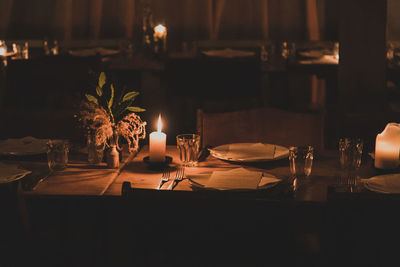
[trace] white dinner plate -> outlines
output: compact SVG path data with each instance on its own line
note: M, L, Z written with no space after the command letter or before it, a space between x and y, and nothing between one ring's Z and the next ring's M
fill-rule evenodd
M31 171L19 168L18 164L8 164L0 162L0 184L9 183L18 180L31 173Z
M0 155L9 155L20 156L35 155L42 154L47 152L47 145L48 139L38 139L30 136L26 136L28 137L3 140L0 141Z
M234 143L232 144L227 144L219 146L209 149L211 155L219 159L224 160L236 162L260 162L276 160L280 159L287 158L289 154L289 149L286 147L272 144L256 143Z
M377 192L379 193L396 194L400 194L400 174L396 173L394 174L386 174L377 176L367 179L361 179L364 185L364 187L371 191Z
M211 177L211 173L203 173L205 174L191 175L187 175L188 181L191 186L198 189L217 190L219 189L214 188L208 188L205 186L210 178ZM263 190L274 187L275 186L281 182L282 180L273 175L268 173L264 173L257 188L257 190ZM239 191L243 191L252 190L250 189L231 189L234 190Z

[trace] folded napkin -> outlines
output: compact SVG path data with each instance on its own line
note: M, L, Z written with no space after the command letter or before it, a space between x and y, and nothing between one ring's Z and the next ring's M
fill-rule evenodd
M283 156L288 155L288 149L284 147L278 146L272 144L254 143L233 143L216 147L210 150L214 156L221 158L229 160L247 161L260 160L265 160L279 158Z
M27 170L21 169L19 168L18 164L8 164L0 162L0 184L7 183L17 180L21 178L30 173L32 172Z
M47 151L47 145L48 139L38 139L31 136L28 136L23 138L16 138L4 140L0 140L0 154L7 155L26 155L46 153Z
M301 64L338 64L339 61L335 56L331 55L323 55L322 57L314 59L308 60L299 60L298 63Z
M361 179L361 182L363 182L366 188L371 190L374 191L382 193L389 193L396 194L400 193L400 174L386 174L384 175L376 176L372 178L368 179Z
M205 173L195 174L191 174L187 175L190 184L195 187L200 188L207 189L230 190L243 190L266 189L272 187L282 180L277 178L273 175L268 173L264 173L256 171L250 171L246 169L242 168L237 168L232 170L224 171L217 171Z
M228 48L224 49L203 51L202 53L203 53L208 56L221 57L227 58L242 57L247 57L254 56L255 54L255 52L243 50L236 50Z
M275 146L273 145L267 145L260 143L257 143L248 145L244 144L233 144L229 145L228 153L226 155L227 158L238 159L238 160L251 158L252 159L256 159L261 157L266 158L274 158Z
M298 51L298 55L303 57L318 58L322 57L324 52L325 51L319 50L305 50L303 51Z
M97 47L93 48L76 50L70 50L68 51L70 55L75 56L94 56L98 54L102 56L108 56L115 55L119 53L119 50L103 48L104 47Z

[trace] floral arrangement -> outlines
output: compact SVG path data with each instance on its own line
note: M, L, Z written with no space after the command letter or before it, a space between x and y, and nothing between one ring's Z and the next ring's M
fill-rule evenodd
M118 143L119 136L123 138L128 142L130 152L138 151L139 146L139 139L144 139L146 135L145 127L147 122L141 120L140 116L134 112L144 112L145 109L131 105L132 103L139 94L137 91L131 91L124 94L124 89L116 102L115 88L113 83L107 81L106 75L103 71L99 76L98 82L96 88L96 94L85 94L86 99L81 103L81 107L79 113L79 120L82 126L89 132L94 134L96 146L115 145L119 148Z

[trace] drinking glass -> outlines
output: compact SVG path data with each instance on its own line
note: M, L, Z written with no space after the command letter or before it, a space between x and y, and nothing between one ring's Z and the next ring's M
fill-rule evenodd
M197 166L198 160L198 156L200 144L200 136L196 134L181 134L176 137L177 141L177 146L179 150L180 154L181 165L189 167L196 166Z
M25 42L23 47L22 48L22 58L25 59L29 59L29 43L27 42Z
M63 140L49 140L47 144L48 149L47 154L48 165L51 172L52 171L57 170L61 170L66 168L68 164L68 160L69 146L68 142Z
M340 165L342 169L346 169L353 170L359 169L361 165L363 149L363 140L359 138L351 138L345 137L339 139L339 149Z
M311 173L313 160L314 148L311 146L305 146L303 147L290 147L289 152L290 171L292 175L298 178L307 178Z

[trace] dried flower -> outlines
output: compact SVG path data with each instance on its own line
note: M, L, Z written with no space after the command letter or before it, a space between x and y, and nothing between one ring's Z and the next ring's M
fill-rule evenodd
M138 151L139 146L139 139L144 139L146 135L145 127L146 123L136 114L133 112L141 112L146 110L138 107L130 106L139 92L133 91L129 92L124 95L121 94L119 101L114 101L115 91L113 83L107 83L106 76L103 72L99 75L98 85L96 91L97 96L86 94L87 101L82 102L79 114L79 120L84 128L95 135L95 143L99 146L106 144L108 142L115 142L115 137L118 141L119 136L123 137L128 143L130 152ZM108 85L109 89L109 96L108 100L104 90Z

